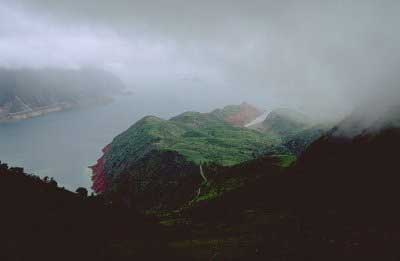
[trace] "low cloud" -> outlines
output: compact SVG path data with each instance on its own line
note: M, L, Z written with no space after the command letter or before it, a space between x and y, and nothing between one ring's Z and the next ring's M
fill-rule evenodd
M99 66L113 71L138 90L151 88L161 92L179 93L190 88L199 89L211 96L216 95L228 103L242 99L265 107L288 106L311 112L318 116L341 116L363 103L396 103L400 98L398 70L400 66L400 37L398 33L400 2L391 0L375 1L370 0L342 1L295 1L291 0L275 1L206 1L134 1L120 0L112 1L98 0L72 1L17 0L0 3L0 66L15 67L62 67Z

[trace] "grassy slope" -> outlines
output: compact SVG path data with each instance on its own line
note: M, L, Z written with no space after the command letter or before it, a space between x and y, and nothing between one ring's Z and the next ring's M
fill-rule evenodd
M225 166L229 166L250 160L254 158L256 153L262 148L277 142L278 141L256 131L243 128L235 127L225 122L219 117L213 114L192 112L187 112L169 120L165 120L151 116L146 117L139 121L125 132L114 139L110 153L106 154L107 160L107 164L106 168L114 173L120 172L127 166L127 162L131 163L140 160L150 152L154 150L165 151L177 151L188 160L197 164L210 162Z
M197 113L191 113L172 119L179 127L186 128L189 124L190 128L173 144L164 148L165 149L177 150L190 160L196 163L207 162L212 162L226 166L237 164L254 158L254 153L260 147L266 146L275 142L268 137L252 130L235 127L220 120L212 115L208 115ZM192 122L199 122L199 124L193 125Z
M261 161L268 161L268 167L273 167L273 173L278 173L282 169L289 167L296 161L296 157L292 155L274 155L243 163L232 167L219 170L209 173L204 173L209 176L209 180L201 185L201 193L188 204L192 207L202 201L214 200L221 197L226 193L237 190L251 183L264 176L264 173L261 174L256 171L252 173L243 173L242 170L248 168L249 165L257 163L261 165Z
M399 255L398 242L400 235L398 197L398 166L395 159L400 140L400 129L390 129L383 132L358 136L353 139L340 137L324 137L313 143L309 149L289 171L282 172L275 168L276 162L260 166L263 162L259 161L230 168L223 179L213 178L210 181L209 197L200 198L192 207L182 212L163 213L159 216L163 225L173 236L168 244L177 253L188 260L363 260L397 260ZM214 197L220 190L229 187L234 187L220 196ZM280 166L287 166L288 158L280 160ZM240 185L243 181L247 182L245 186Z
M282 222L287 225L290 214L286 210L274 209L269 209L259 203L265 201L264 197L268 195L276 196L274 192L266 193L260 185L267 179L281 176L282 172L294 162L295 157L291 156L282 155L271 157L266 157L230 167L223 168L210 166L205 168L205 173L208 177L208 182L204 182L201 187L201 194L180 210L165 212L154 212L149 214L157 216L164 228L171 236L169 247L181 257L190 260L228 259L251 260L257 257L256 250L259 244L263 245L266 238L260 235L260 228L271 227L275 231L281 233ZM281 248L279 240L275 246Z

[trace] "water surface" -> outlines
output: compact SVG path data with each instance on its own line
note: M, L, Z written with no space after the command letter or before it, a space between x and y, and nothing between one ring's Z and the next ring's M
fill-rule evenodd
M49 114L45 116L18 122L0 124L0 160L12 166L19 166L24 167L26 172L33 173L42 177L47 176L55 178L59 185L73 190L81 186L91 188L90 173L88 166L93 165L101 154L101 149L106 145L116 136L142 117L149 114L167 118L183 110L181 104L164 97L147 97L132 95L130 96L117 98L113 103L106 105L77 110L73 110Z

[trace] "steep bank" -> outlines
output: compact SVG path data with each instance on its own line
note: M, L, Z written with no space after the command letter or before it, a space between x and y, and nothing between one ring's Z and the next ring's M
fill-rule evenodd
M106 182L105 163L106 165L105 155L110 152L111 147L111 143L102 150L103 156L97 160L97 163L93 166L89 167L92 169L93 176L92 174L92 183L93 181L92 189L97 193L104 193L106 190L107 186Z

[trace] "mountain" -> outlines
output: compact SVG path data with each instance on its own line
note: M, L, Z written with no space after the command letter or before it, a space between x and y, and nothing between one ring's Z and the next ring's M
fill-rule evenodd
M355 112L315 140L297 157L290 155L259 155L254 159L240 161L236 150L243 149L236 137L269 137L263 133L235 126L210 113L187 112L168 120L148 116L139 121L104 149L104 155L94 168L95 175L104 174L106 194L87 197L84 190L73 193L58 187L55 181L24 174L22 169L0 164L0 198L2 209L0 220L2 232L0 258L6 260L93 260L158 260L162 258L169 260L319 260L335 261L397 260L400 255L398 244L400 239L399 170L397 161L400 142L400 107L392 107L369 118L361 111ZM219 149L221 160L228 155L235 155L236 162L215 162L206 156L212 146L206 141L211 134L213 149ZM219 148L225 139L234 145L232 151ZM133 209L147 210L145 217ZM196 155L191 149L190 144L195 144ZM266 142L277 142L268 138Z
M125 186L130 183L132 186L124 189L135 193L137 197L141 198L140 202L147 202L146 205L153 206L161 201L166 202L174 202L174 200L168 200L168 197L178 198L181 203L191 198L199 182L201 183L200 165L215 164L223 166L229 166L254 159L262 148L273 144L277 141L255 130L236 126L236 121L233 125L230 120L236 115L240 115L241 122L249 122L257 117L260 113L247 113L249 105L242 105L236 106L230 106L209 113L187 112L167 120L151 116L144 117L126 131L115 138L104 150L104 155L93 168L93 188L97 193L101 193L118 190L118 186ZM183 187L179 180L187 178L191 180ZM179 193L181 187L185 192Z
M296 168L296 173L302 174L305 178L320 182L322 190L317 193L323 195L337 195L337 190L341 191L342 203L352 204L354 200L359 200L370 205L376 200L396 191L397 177L396 153L400 144L400 107L392 107L372 117L366 122L364 117L360 118L359 112L354 113L341 122L311 145L299 158ZM341 198L333 198L330 200L338 200ZM358 191L354 196L354 189ZM361 207L361 202L356 204ZM390 200L389 196L386 200Z
M94 69L66 70L68 69L0 69L0 120L15 120L28 118L42 115L50 112L63 110L69 108L107 101L114 95L122 91L124 86L120 79L108 72L100 70Z
M328 127L320 125L312 125L310 120L303 114L286 109L280 109L271 112L263 123L264 129L255 129L245 127L264 112L248 104L244 103L240 105L231 105L221 109L217 109L209 113L186 112L167 120L152 116L145 117L137 122L126 131L118 136L107 146L103 150L103 155L93 167L93 188L95 192L108 194L117 191L125 191L121 194L129 195L126 200L129 206L134 200L136 205L143 209L152 208L174 208L184 205L193 199L205 177L214 172L210 166L229 167L259 158L265 155L278 156L283 160L290 162L306 148L311 143L325 133Z
M290 154L299 155L314 141L320 137L331 128L334 127L330 124L316 124L306 115L298 111L284 108L274 110L269 113L264 121L253 125L250 125L249 128L257 130L267 135L280 139L281 142L274 146L266 147L264 153L267 154L277 154L278 152L282 154Z
M360 112L355 112L316 140L303 152L294 164L282 164L282 160L272 157L264 157L223 169L217 169L207 182L202 184L200 193L184 209L159 216L172 233L187 231L184 235L175 236L173 245L180 254L188 259L197 258L217 257L221 259L253 260L395 260L400 254L397 243L400 237L400 208L397 203L400 196L397 157L397 152L400 145L400 111L395 108L390 108L372 118L360 117Z
M357 111L336 126L329 132L310 145L306 152L301 155L292 172L295 177L295 182L298 196L296 201L297 211L304 221L304 227L316 236L329 238L323 248L335 250L332 254L332 258L341 253L347 255L347 260L390 260L400 255L398 249L393 244L400 236L400 209L397 203L400 196L398 185L400 181L397 160L398 149L400 145L400 111L398 107L393 107L383 111L369 116L365 112Z
M251 126L251 128L267 133L278 136L285 136L296 133L300 131L305 129L311 125L311 121L306 115L294 110L284 108L274 110L269 113L264 121L258 124Z

